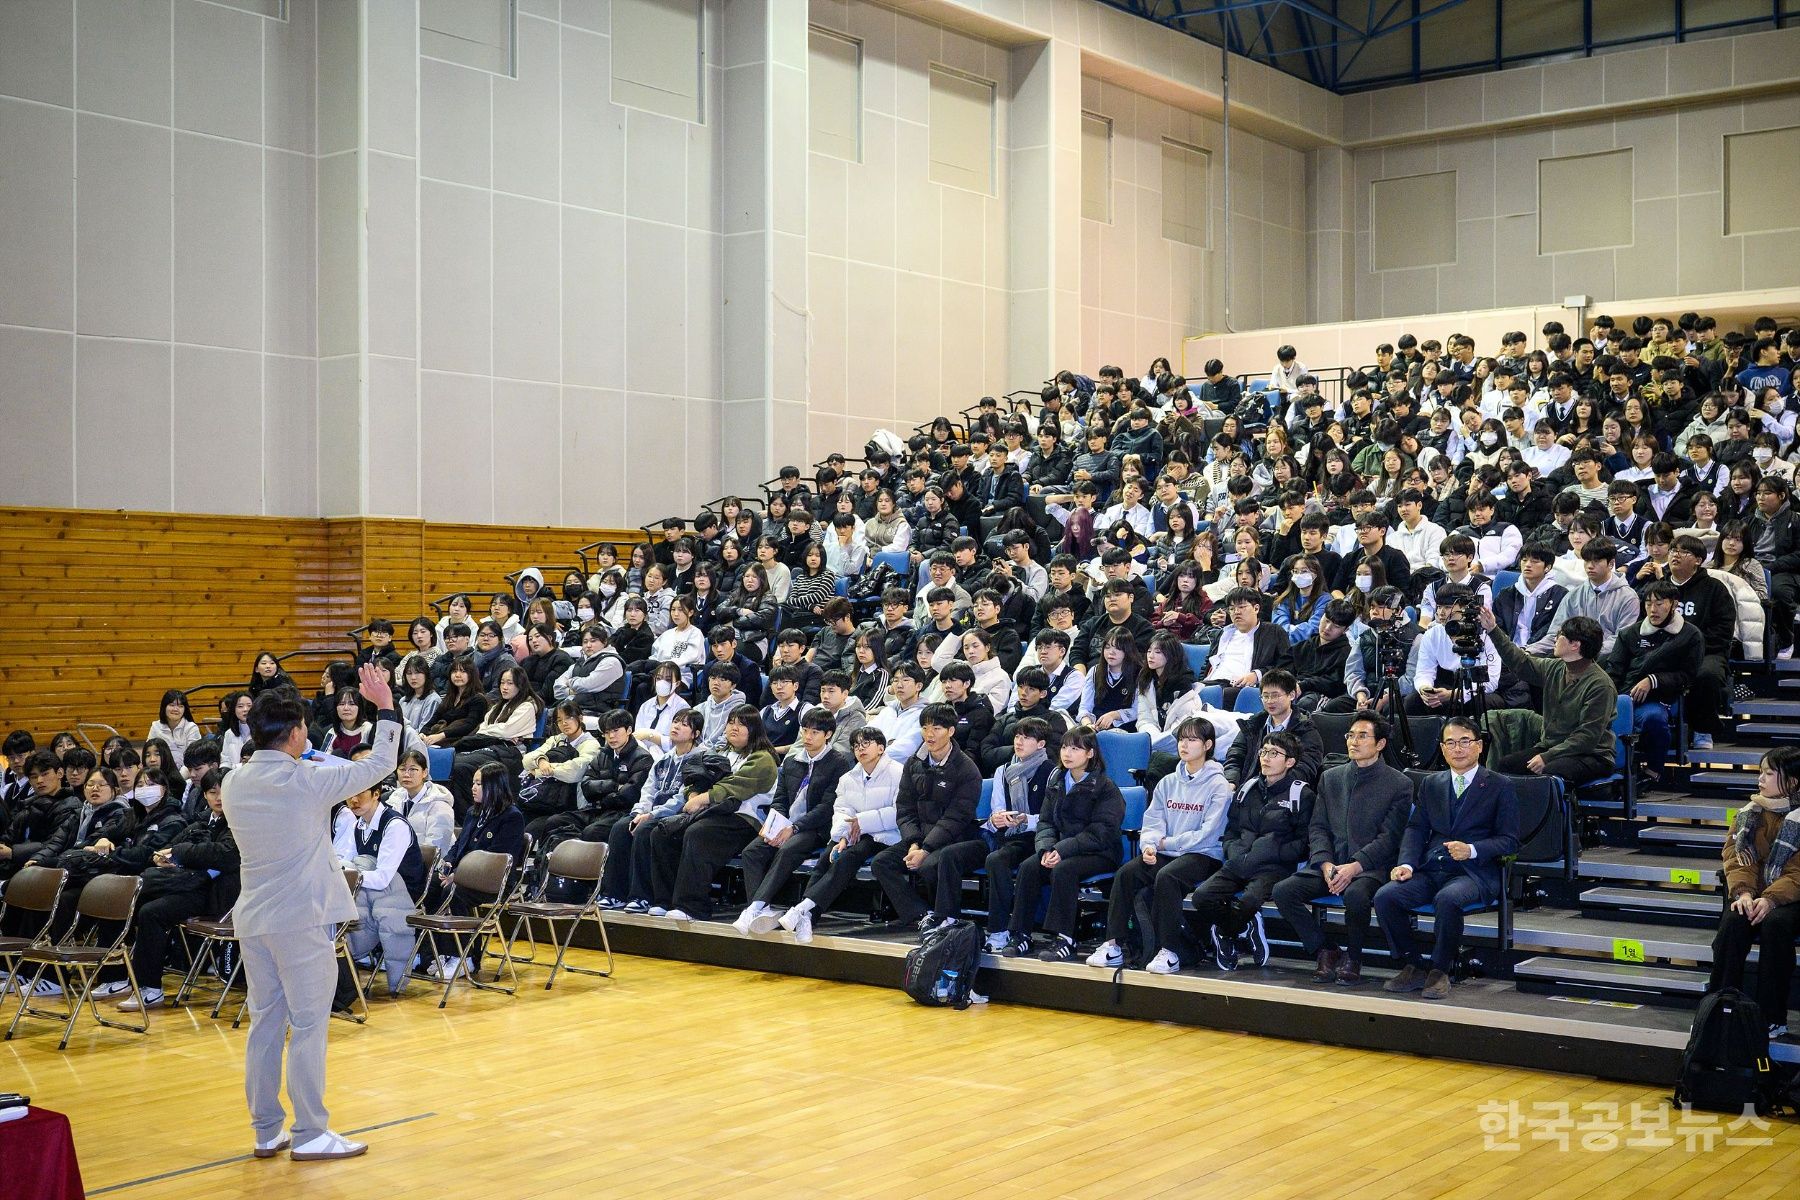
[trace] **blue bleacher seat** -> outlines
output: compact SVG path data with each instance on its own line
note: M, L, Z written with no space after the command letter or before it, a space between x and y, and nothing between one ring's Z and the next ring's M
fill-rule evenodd
M1270 383L1268 379L1264 378L1258 378L1250 381L1248 388L1249 393L1258 393L1268 390Z
M1627 693L1617 697L1614 719L1611 726L1615 739L1615 767L1610 775L1584 784L1576 789L1577 798L1590 804L1609 799L1618 804L1624 817L1632 820L1635 816L1636 784L1635 772L1632 768L1634 745L1635 704Z
M849 587L849 577L839 577L836 581L834 589L837 596L844 597L848 595Z
M1223 703L1223 689L1221 685L1212 684L1204 686L1200 689L1201 700L1204 705L1211 708L1221 707Z
M450 779L454 756L454 751L449 748L427 747L430 779L437 782L444 782Z
M887 566L904 578L910 569L910 557L907 551L883 551L873 555L872 566Z
M1203 678L1205 667L1210 657L1211 647L1191 644L1184 644L1184 652L1189 668L1194 674L1196 679Z
M1233 704L1233 712L1252 714L1262 711L1262 704L1260 690L1254 687L1245 687L1240 690Z
M1149 734L1114 730L1101 730L1098 735L1098 745L1105 764L1106 774L1121 788L1135 784L1135 779L1130 775L1131 770L1147 768L1149 761L1151 740Z
M992 811L992 802L993 780L991 776L982 780L980 797L976 813L977 822L985 822Z
M1493 581L1492 592L1496 597L1502 592L1514 586L1519 577L1519 572L1515 570L1501 570L1496 573Z

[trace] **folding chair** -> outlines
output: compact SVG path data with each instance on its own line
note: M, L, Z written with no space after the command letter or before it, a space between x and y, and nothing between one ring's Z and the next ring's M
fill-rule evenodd
M427 937L433 935L451 939L457 960L466 959L473 944L485 937L494 943L513 982L512 988L499 984L499 968L495 968L495 983L482 983L472 971L451 970L442 981L445 990L437 1007L444 1008L457 978L464 975L472 987L512 994L516 991L517 977L510 952L500 927L500 917L508 892L508 883L513 864L511 856L488 851L471 851L456 865L457 884L473 891L495 894L500 900L481 906L474 916L459 916L446 913L414 914L407 918L408 925L418 930L413 952L416 959Z
M351 954L348 942L348 932L360 925L360 919L339 922L334 939L334 954L345 961L356 992L356 1004L362 1008L359 1016L355 1011L355 1004L349 1012L337 1015L359 1024L366 1023L369 1013L366 991L356 963ZM360 882L360 871L347 866L342 873L353 901Z
M196 917L185 920L179 928L184 943L189 944L190 966L172 1001L174 1005L184 1005L200 976L216 962L218 953L222 948L237 942L230 912L217 919ZM242 960L239 954L232 961L232 967L221 987L210 1015L212 1019L217 1019L232 988L242 973ZM244 1007L241 1003L238 1017L234 1019L234 1028L241 1020ZM189 938L199 938L199 945L194 947Z
M605 843L570 840L560 843L548 856L548 877L562 877L587 886L585 898L580 903L547 901L541 898L510 900L503 905L505 915L529 924L534 919L544 920L558 951L544 989L551 990L558 971L563 969L582 974L609 977L614 969L614 960L599 904L598 892L608 847ZM599 930L608 961L607 970L584 968L565 963L565 956L577 927L583 920L591 920ZM567 922L567 930L558 937L558 922Z
M22 954L23 963L36 968L5 1035L10 1041L23 1017L66 1021L58 1049L65 1050L84 1003L100 1026L147 1034L149 1021L127 947L127 935L143 881L139 876L105 875L92 880L83 888L77 903L78 918L59 943L31 947ZM138 1000L141 1025L115 1022L102 1016L92 994L95 978L102 969L123 964L133 999ZM30 995L47 972L54 971L66 997L74 995L63 1012L33 1008ZM104 946L89 944L93 934L80 934L82 919L117 923L118 932L111 944Z
M30 938L0 936L0 963L5 969L4 985L0 985L0 998L8 993L18 977L22 956L27 950L48 944L48 932L53 923L67 875L64 869L27 865L16 873L0 895L0 919L10 910L43 913L43 923L37 934Z

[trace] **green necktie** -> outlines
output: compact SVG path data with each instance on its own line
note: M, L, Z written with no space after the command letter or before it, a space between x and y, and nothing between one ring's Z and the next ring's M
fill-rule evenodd
M1454 774L1453 779L1454 791L1457 798L1460 798L1466 788L1467 782L1466 777L1460 774Z

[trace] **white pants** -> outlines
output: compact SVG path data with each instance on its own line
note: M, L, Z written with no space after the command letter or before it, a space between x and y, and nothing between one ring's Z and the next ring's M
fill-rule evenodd
M335 926L323 925L276 934L241 937L240 942L252 1024L246 1043L246 1093L257 1141L270 1142L279 1134L286 1115L280 1100L285 1046L287 1095L293 1108L292 1140L298 1146L329 1129L324 1101L326 1040L336 983Z

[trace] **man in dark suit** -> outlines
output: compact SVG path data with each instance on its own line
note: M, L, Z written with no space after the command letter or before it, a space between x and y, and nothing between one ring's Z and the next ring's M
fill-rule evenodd
M1459 950L1466 906L1496 902L1502 885L1502 859L1518 851L1519 839L1516 791L1509 780L1480 766L1485 738L1475 721L1455 716L1444 724L1441 746L1449 770L1433 774L1422 783L1402 840L1398 863L1373 900L1378 921L1395 958L1403 964L1400 974L1383 986L1389 992L1421 991L1425 999L1447 999L1451 990L1450 974ZM1427 903L1434 906L1435 938L1428 972L1414 943L1410 911Z
M1301 748L1293 768L1293 775L1299 781L1314 785L1318 783L1324 757L1321 736L1309 715L1294 708L1300 687L1293 673L1285 668L1273 668L1262 674L1261 695L1264 709L1243 721L1229 751L1224 767L1227 780L1235 787L1258 772L1260 747L1269 734L1285 731L1295 737Z
M1534 544L1521 553L1519 561L1520 579L1494 596L1492 610L1498 625L1507 632L1515 644L1534 654L1547 653L1555 639L1553 618L1567 590L1548 575L1555 557L1545 545Z

